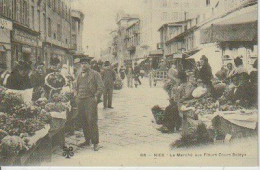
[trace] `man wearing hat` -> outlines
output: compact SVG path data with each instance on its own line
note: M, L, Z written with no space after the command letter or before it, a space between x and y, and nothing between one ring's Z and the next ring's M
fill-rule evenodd
M112 105L112 99L114 84L115 79L116 81L116 72L112 69L109 61L105 61L104 66L104 68L101 73L103 82L104 84L103 102L104 109L109 108L113 108Z
M28 70L26 63L23 61L19 61L18 63L13 70L10 75L7 81L7 88L18 90L23 90L31 88L31 85L29 77L27 70Z
M98 113L97 106L100 101L100 99L102 95L104 86L101 77L99 73L91 69L90 60L90 59L85 58L81 58L80 61L82 69L81 73L79 73L76 84L76 92L78 103L77 101L78 107L78 112L81 119L82 126L85 139L85 142L80 146L89 146L91 141L91 143L94 144L94 151L98 151L100 147L98 145L99 141L98 122Z
M44 67L44 63L40 62L39 62L35 64L35 70L32 74L30 78L32 87L33 87L33 90L32 101L35 101L39 99L45 92L44 85L45 87L45 76L46 76Z

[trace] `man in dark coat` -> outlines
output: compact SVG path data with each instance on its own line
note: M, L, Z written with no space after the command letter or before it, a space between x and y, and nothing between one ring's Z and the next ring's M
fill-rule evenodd
M100 73L100 69L98 64L95 60L94 62L93 60L92 69Z
M135 63L134 72L134 76L137 81L138 81L139 85L141 85L142 84L139 78L140 74L140 67L136 64L138 63Z
M27 67L26 63L22 61L19 61L18 65L14 68L9 77L7 81L7 88L13 89L16 90L25 90L31 88L31 85L29 77L27 70L28 70Z
M103 101L104 109L109 108L113 108L112 105L112 98L113 94L114 82L116 79L116 72L112 69L109 61L106 61L104 64L104 68L102 72L101 73L102 78L104 85Z
M44 63L36 63L36 65L35 72L33 72L30 78L32 87L33 87L33 90L32 101L35 101L39 99L40 97L41 99L41 95L44 94L45 81L45 77L46 75L44 71Z
M82 69L81 73L79 73L77 80L76 91L78 110L79 115L81 119L81 122L85 139L85 141L81 146L89 146L91 141L94 146L94 151L98 151L100 147L98 146L99 142L98 121L98 112L97 107L99 102L102 95L104 86L101 77L101 75L97 72L91 69L90 62L90 60L86 58L81 58L80 62L81 64Z

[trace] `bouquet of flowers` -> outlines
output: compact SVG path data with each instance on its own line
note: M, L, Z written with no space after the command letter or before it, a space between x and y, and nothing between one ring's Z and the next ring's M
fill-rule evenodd
M0 93L0 111L2 112L9 113L13 113L17 107L20 107L23 103L24 105L24 102L22 98L22 97L17 94L13 93L6 93L5 90L1 90Z
M45 111L48 112L63 112L67 111L68 107L67 109L66 105L60 102L56 103L48 103L45 107Z
M52 89L57 90L59 90L66 85L66 79L61 74L57 72L53 72L53 73L48 74L45 79L45 84Z
M156 122L158 125L162 124L162 123L164 119L164 110L160 107L157 105L152 108L152 112Z

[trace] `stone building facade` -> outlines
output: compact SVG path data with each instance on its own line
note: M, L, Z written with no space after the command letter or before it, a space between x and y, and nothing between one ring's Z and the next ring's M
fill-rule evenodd
M11 70L17 61L20 60L30 61L34 64L38 61L43 61L48 68L50 61L53 57L57 57L61 60L62 64L72 65L73 59L71 52L72 47L72 12L69 0L0 0L0 35L4 35L6 36L1 36L0 45L1 62L5 63L9 70ZM82 29L78 35L77 47L83 46L79 43L82 41Z

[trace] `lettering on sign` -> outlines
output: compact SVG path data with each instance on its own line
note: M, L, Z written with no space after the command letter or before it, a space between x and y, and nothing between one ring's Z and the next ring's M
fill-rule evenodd
M38 38L27 33L22 31L18 30L15 29L13 32L13 40L17 42L18 42L32 46L37 46L37 42Z

